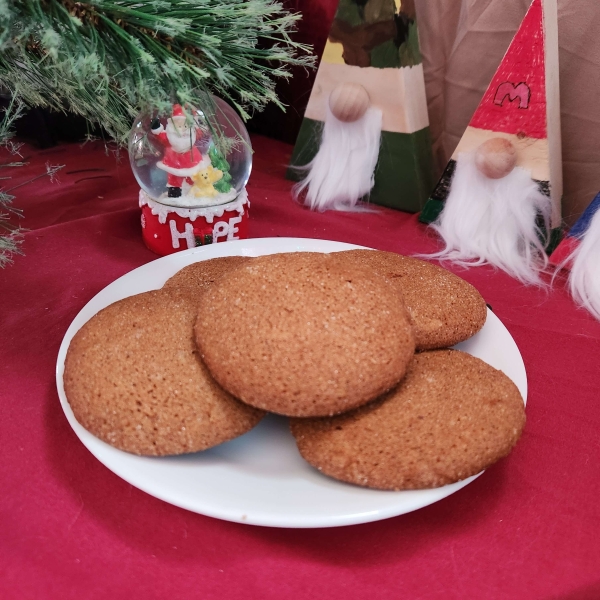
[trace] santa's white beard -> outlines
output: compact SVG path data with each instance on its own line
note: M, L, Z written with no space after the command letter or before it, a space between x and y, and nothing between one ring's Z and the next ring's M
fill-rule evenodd
M374 173L378 158L381 134L382 110L369 108L360 120L349 123L341 122L331 112L328 107L319 151L312 161L301 169L308 171L305 179L294 187L294 191L297 196L306 190L305 203L313 210L324 211L330 209L346 211L364 210L364 207L357 206L357 202L368 194L374 185Z
M459 155L449 194L442 213L432 226L444 240L446 247L431 257L449 260L467 266L489 264L501 269L522 282L532 284L541 284L540 272L547 268L548 260L542 239L548 233L551 208L551 200L539 191L538 184L533 181L529 172L518 167L502 179L490 179L481 174L475 165L473 153ZM538 224L540 217L547 232L541 233Z
M169 143L175 152L182 153L190 151L196 140L196 134L194 130L186 129L187 130L178 131L174 129L169 129L168 125L166 131Z
M600 211L597 211L593 218L578 247L566 262L571 262L571 269L569 279L569 287L575 302L584 307L600 321Z

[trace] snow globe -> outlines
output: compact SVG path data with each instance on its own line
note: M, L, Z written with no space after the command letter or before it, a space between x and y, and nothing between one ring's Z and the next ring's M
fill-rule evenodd
M175 104L164 114L144 112L135 120L129 138L129 154L132 170L140 186L139 203L142 211L141 222L144 242L150 250L160 255L164 255L201 245L247 237L249 203L245 187L251 171L252 151L248 133L240 117L226 102L214 96L209 96L201 109L195 106Z

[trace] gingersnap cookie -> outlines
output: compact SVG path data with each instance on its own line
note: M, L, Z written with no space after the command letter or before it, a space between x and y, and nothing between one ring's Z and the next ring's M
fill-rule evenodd
M470 284L452 273L440 267L421 260L392 253L374 250L353 250L335 253L342 260L369 268L384 276L401 292L415 328L416 347L418 351L449 347L471 337L483 327L487 314L486 304L480 293Z
M263 416L263 412L244 405L218 386L200 359L193 338L193 326L196 315L196 303L186 295L167 290L157 290L122 299L100 311L77 332L68 349L63 377L66 396L78 422L95 436L120 449L137 454L158 456L188 453L206 449L241 435L254 427Z
M189 265L180 270L165 282L162 289L177 289L191 292L193 294L201 293L226 273L252 259L242 256L228 256L199 261Z
M416 354L403 381L395 389L371 404L337 417L320 419L292 419L291 428L301 454L311 465L333 478L367 487L385 490L401 490L439 487L475 475L509 453L519 438L525 423L524 403L516 386L508 377L479 359L457 350L439 350Z
M262 409L289 416L316 416L337 414L368 402L392 387L403 377L414 350L414 338L409 318L401 298L383 278L360 267L342 264L327 254L311 253L292 253L258 257L220 279L201 296L195 329L196 341L202 357L216 380L231 393L246 403Z

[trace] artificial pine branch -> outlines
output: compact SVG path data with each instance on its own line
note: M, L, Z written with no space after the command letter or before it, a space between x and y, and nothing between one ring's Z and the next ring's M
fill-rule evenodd
M83 2L68 0L0 0L0 81L20 100L28 105L71 111L84 117L93 125L101 125L119 142L125 142L133 119L140 110L167 110L174 101L198 106L198 98L211 91L231 102L245 119L269 102L280 104L274 90L275 78L289 77L289 65L312 65L308 47L290 39L300 15L287 13L280 3L272 0L155 0L147 2L136 0L90 0Z
M22 254L20 246L22 241L23 230L12 222L10 218L19 218L23 215L20 210L13 207L12 202L14 198L13 191L31 183L43 177L48 177L52 180L57 172L64 167L46 164L46 171L10 188L0 187L0 269L11 263L13 254ZM13 97L0 120L0 148L6 148L9 157L14 157L5 162L0 162L0 169L20 167L28 164L22 161L20 151L22 144L14 143L12 139L14 132L12 127L24 110L24 106ZM10 177L0 176L0 180L9 180Z
M280 105L274 90L275 78L291 76L287 68L293 65L309 66L314 63L307 46L293 41L290 37L300 16L286 12L281 3L271 0L92 0L83 3L69 0L0 0L0 81L12 94L12 103L0 125L0 145L9 145L11 126L24 106L49 108L60 111L68 110L85 118L92 126L100 125L119 143L125 143L134 117L142 110L168 111L174 102L202 108L199 103L210 104L209 92L213 92L232 103L245 119L271 101ZM0 190L0 227L9 233L0 236L0 268L10 261L11 254L19 251L20 230L11 226L8 217L17 211L9 206L13 198L6 190Z
M2 186L0 192L0 268L4 267L12 261L12 255L20 253L20 244L23 232L10 221L11 216L20 216L20 211L11 206L14 196ZM22 113L24 107L13 98L0 121L0 147L6 148L11 156L19 156L20 145L14 144L11 140L13 135L12 126ZM17 167L26 164L21 161L12 159L0 164L0 168ZM6 177L0 177L0 179L9 179Z

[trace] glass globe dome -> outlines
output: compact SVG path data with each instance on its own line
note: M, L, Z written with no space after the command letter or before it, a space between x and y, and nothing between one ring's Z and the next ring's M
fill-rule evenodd
M200 108L175 104L169 114L143 113L136 118L129 136L129 156L133 173L142 189L151 199L167 206L193 208L221 205L235 200L246 185L251 172L252 154L250 139L244 123L232 107L216 96L211 96L207 106Z

